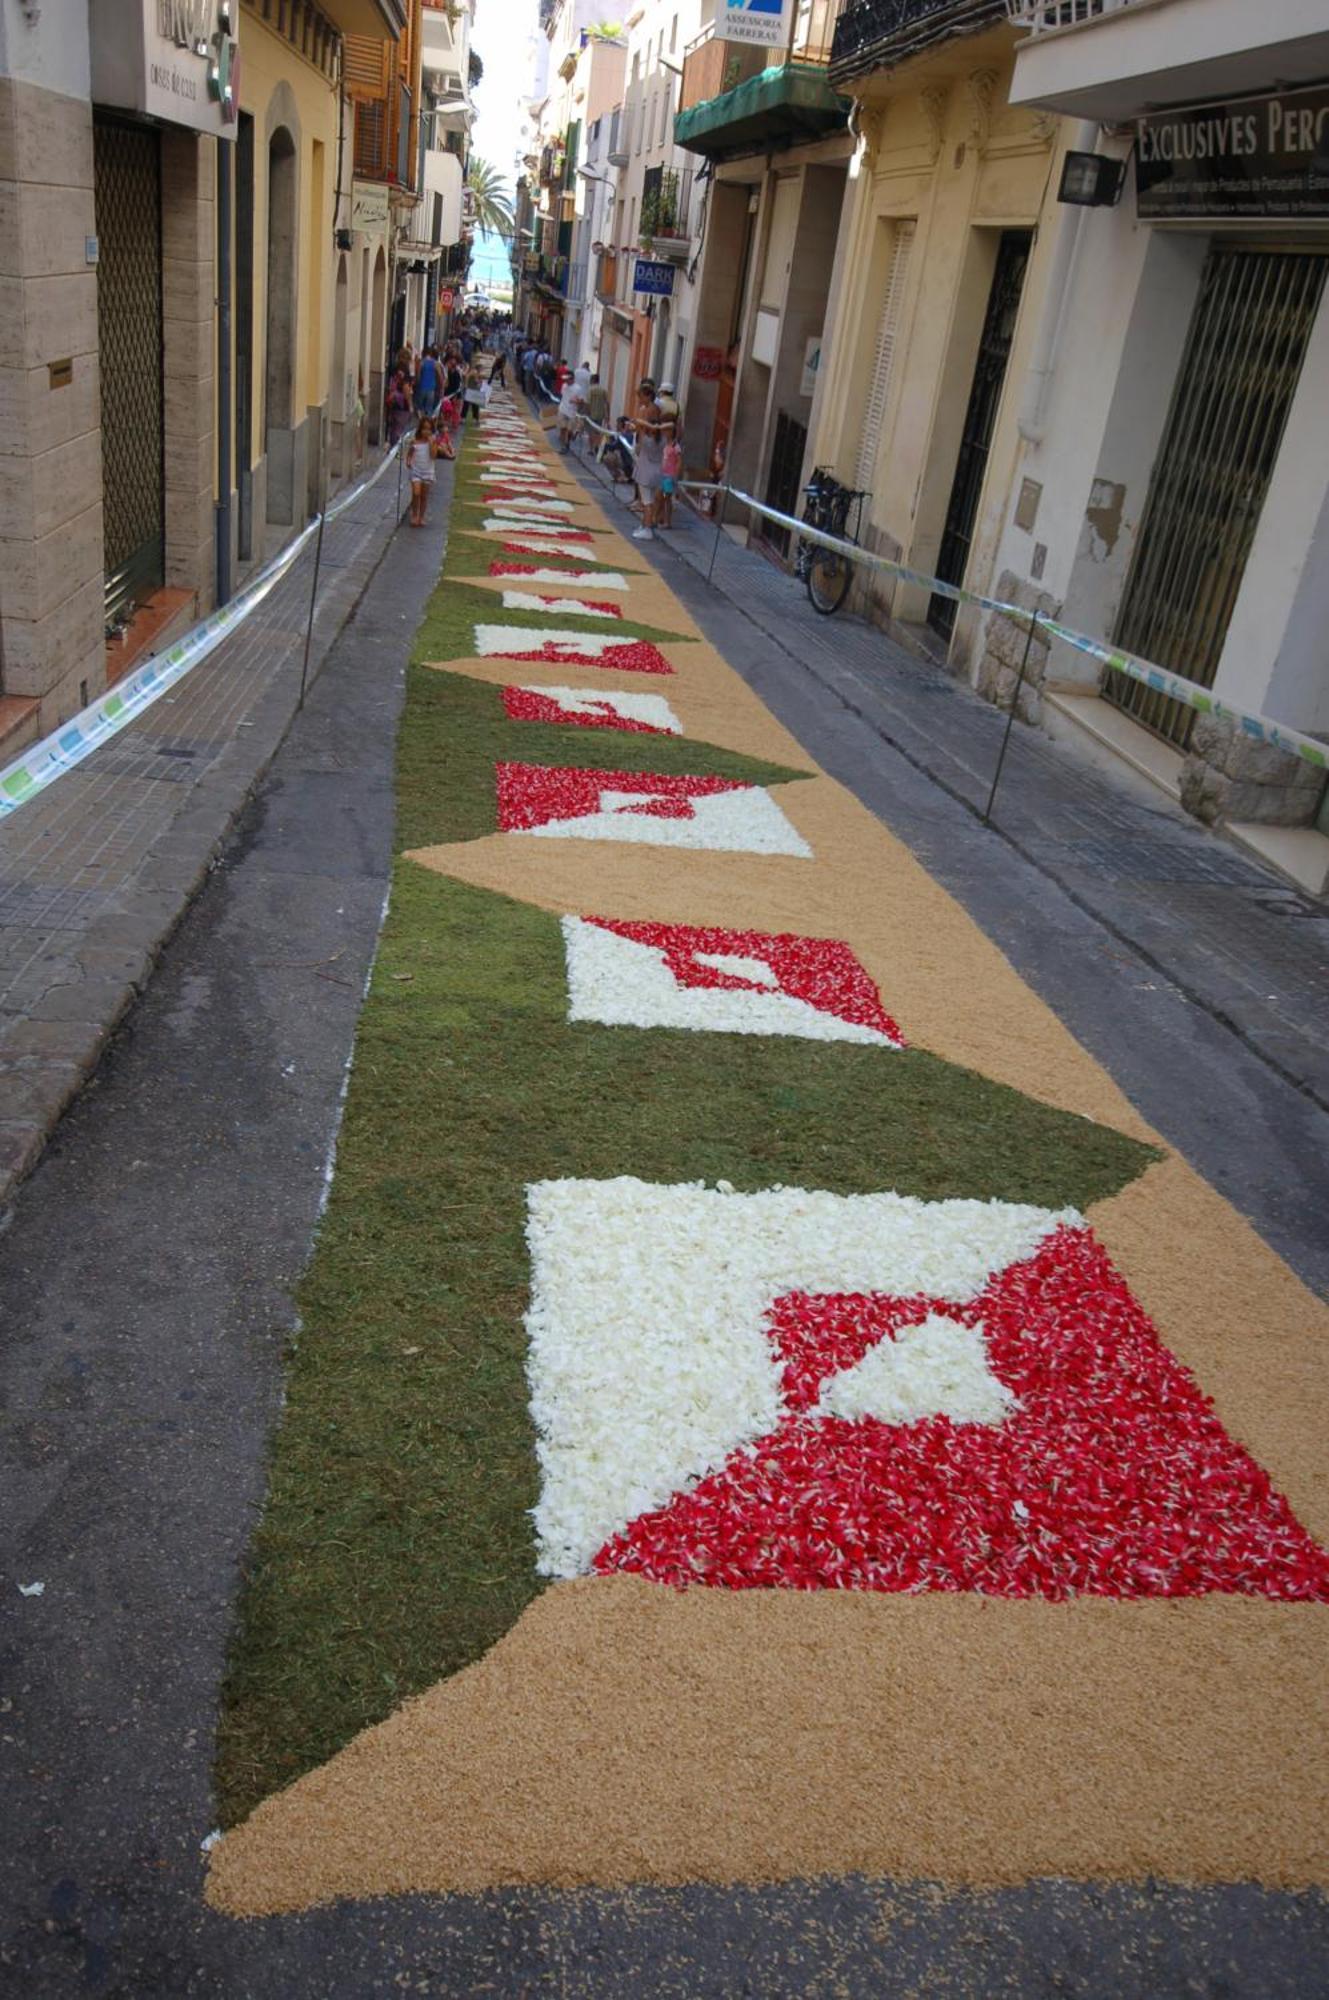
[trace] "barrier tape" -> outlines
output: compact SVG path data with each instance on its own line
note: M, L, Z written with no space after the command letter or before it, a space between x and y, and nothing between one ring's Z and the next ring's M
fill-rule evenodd
M262 602L285 576L317 532L322 518L326 527L375 485L409 442L405 438L386 454L374 471L326 509L325 517L317 516L229 602L210 614L162 654L152 656L114 688L0 770L0 821L23 806L139 716L203 660Z
M679 491L724 493L760 515L796 533L802 539L948 599L1013 618L1026 628L1034 625L1117 673L1202 713L1230 722L1247 736L1294 755L1318 769L1329 770L1329 746L1268 717L1235 707L1210 689L1163 668L1116 649L1042 613L944 581L819 530L723 482L679 480ZM584 425L632 449L631 441L583 416Z
M1231 722L1247 736L1294 755L1320 770L1329 770L1329 746L1271 718L1235 707L1212 691L1173 672L1123 652L1043 614L1015 604L953 585L818 530L732 487L693 481L685 483L690 490L722 491L758 513L797 533L801 538L952 600L1011 617L1025 627L1037 626L1112 670L1205 714Z

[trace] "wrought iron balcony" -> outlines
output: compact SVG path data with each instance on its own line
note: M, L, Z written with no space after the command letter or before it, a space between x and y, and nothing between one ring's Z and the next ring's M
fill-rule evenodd
M677 170L656 166L645 170L638 235L644 250L649 245L652 253L663 258L686 260L690 250L691 238L689 214L692 179L692 170Z
M972 33L1007 17L1006 0L848 0L836 24L828 75L835 86L875 70L889 70L955 35Z

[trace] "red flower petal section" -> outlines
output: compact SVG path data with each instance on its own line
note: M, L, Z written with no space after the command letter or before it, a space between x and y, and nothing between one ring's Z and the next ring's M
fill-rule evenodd
M1062 1227L1031 1258L998 1274L979 1298L964 1308L933 1300L793 1295L779 1302L771 1321L790 1413L777 1430L659 1510L640 1517L602 1548L592 1565L598 1572L629 1571L673 1585L971 1591L1006 1597L1189 1597L1214 1592L1303 1601L1329 1602L1329 1555L1308 1535L1255 1459L1231 1438L1190 1373L1171 1355L1088 1229ZM808 1416L824 1380L932 1309L984 1329L992 1370L1019 1400L1000 1425L953 1422L943 1416L899 1425Z
M593 714L568 709L549 693L507 685L503 690L505 711L510 719L598 728L607 728L640 733L671 733L656 725L618 713L607 702L597 704L597 712Z
M559 820L590 816L599 812L601 795L605 791L651 794L656 803L635 809L672 817L689 817L691 812L688 799L725 791L748 789L741 782L706 776L672 776L500 763L497 768L499 830L522 830Z
M848 1022L875 1029L900 1046L906 1046L900 1028L884 1010L877 987L851 949L840 941L797 936L589 917L585 920L616 934L661 949L674 979L682 986L725 990L774 991L763 983L699 962L698 953L748 957L764 961L773 971L781 991Z

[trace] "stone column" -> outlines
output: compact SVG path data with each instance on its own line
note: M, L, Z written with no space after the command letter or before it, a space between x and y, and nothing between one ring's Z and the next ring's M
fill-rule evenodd
M180 128L163 129L161 160L165 494L165 579L168 586L195 591L201 613L215 602L215 438L214 205L216 141Z
M0 75L0 693L36 703L34 733L51 730L104 688L103 538L96 275L87 258L87 242L95 236L91 104L14 76Z

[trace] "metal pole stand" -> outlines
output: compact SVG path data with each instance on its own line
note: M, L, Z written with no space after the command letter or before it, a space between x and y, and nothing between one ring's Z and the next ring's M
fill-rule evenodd
M326 474L319 519L303 656L299 695L296 710L303 709L306 694L312 633L321 564L321 558L327 512Z
M397 441L397 471L394 527L399 526L401 514L401 497L403 461L405 454L403 448L404 438Z
M727 485L720 490L716 512L716 528L706 575L707 584L711 584L723 527L724 513L729 493Z
M986 826L990 824L991 813L997 792L1017 711L1021 691L1025 682L1033 637L1041 615L1036 611L1031 614L1016 682L1006 720L1006 724L986 806L982 815L982 823Z

